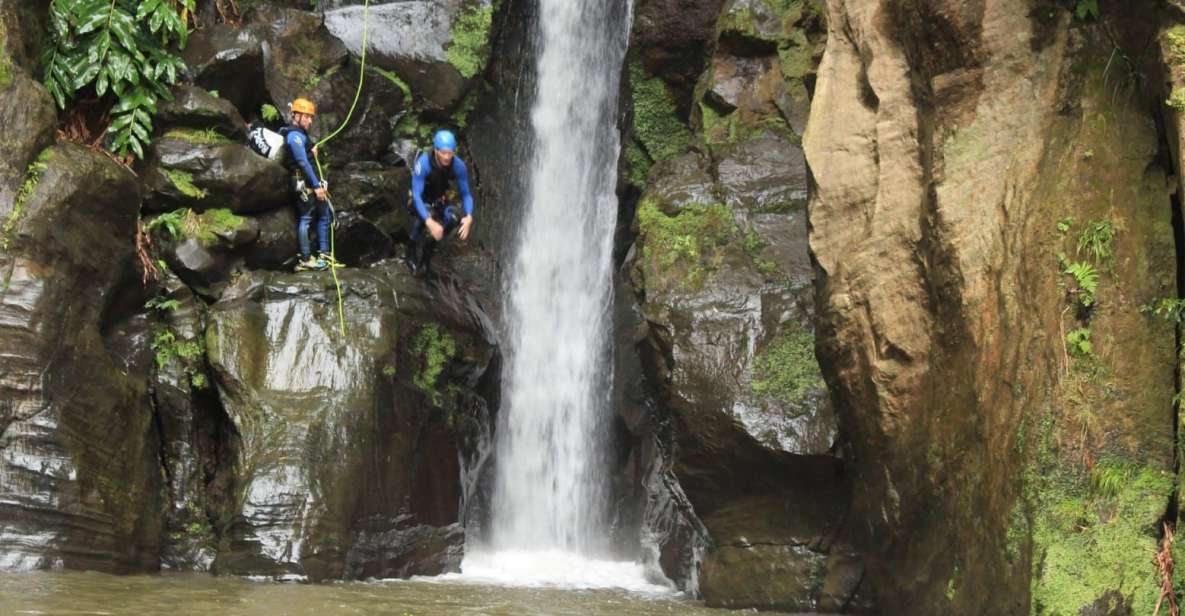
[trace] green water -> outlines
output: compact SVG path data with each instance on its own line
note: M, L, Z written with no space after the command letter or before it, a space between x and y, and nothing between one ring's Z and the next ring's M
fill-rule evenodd
M723 616L742 612L710 609L678 596L649 597L608 590L592 591L508 588L454 583L410 581L338 583L323 585L285 584L199 575L123 576L68 572L60 573L0 574L0 614L93 615L121 614L214 615L317 616L379 614L400 616L465 615L641 615L678 614Z

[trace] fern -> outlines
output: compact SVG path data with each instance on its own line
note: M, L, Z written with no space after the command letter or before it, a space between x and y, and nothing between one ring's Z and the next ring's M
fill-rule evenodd
M1076 262L1069 265L1065 272L1073 278L1077 286L1078 302L1084 307L1089 307L1093 305L1095 300L1095 295L1097 291L1099 276L1098 270L1090 264L1085 262Z
M1087 358L1093 356L1093 346L1091 340L1091 331L1086 328L1079 328L1069 332L1066 337L1066 341L1068 352L1071 356L1078 358Z
M1111 263L1114 258L1113 244L1115 233L1115 227L1110 218L1088 223L1078 238L1077 249L1079 255L1084 251L1098 263Z
M132 151L140 158L152 132L152 119L158 100L171 98L168 87L175 83L184 63L172 50L185 47L188 33L186 22L196 0L52 0L49 9L49 41L43 56L43 81L59 107L65 109L68 102L81 90L91 87L98 97L112 95L116 100L109 129L113 137L111 148L123 156Z

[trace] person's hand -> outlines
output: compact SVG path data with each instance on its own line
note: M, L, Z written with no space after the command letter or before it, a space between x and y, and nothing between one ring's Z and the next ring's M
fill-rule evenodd
M314 193L317 199L321 200L325 200L327 196L327 190L322 186L314 189Z
M319 157L318 156L318 148L319 147L315 146L311 150L314 157L315 158Z
M461 219L461 225L458 234L459 239L463 241L467 240L473 222L473 218L470 214Z
M426 225L434 240L441 241L444 235L444 229L442 225L433 218L428 218L426 221Z

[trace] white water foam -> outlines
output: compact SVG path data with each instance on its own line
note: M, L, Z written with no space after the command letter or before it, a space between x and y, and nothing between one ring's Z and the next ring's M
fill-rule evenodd
M664 579L650 580L644 566L639 563L595 559L560 551L535 551L505 550L497 552L480 552L465 556L461 574L450 574L430 579L438 581L454 581L512 587L575 589L615 589L643 595L668 597L678 594Z

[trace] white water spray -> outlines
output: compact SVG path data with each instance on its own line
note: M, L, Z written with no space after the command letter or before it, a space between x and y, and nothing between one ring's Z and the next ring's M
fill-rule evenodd
M522 217L507 302L506 367L500 425L497 432L493 517L486 546L472 546L462 568L465 574L526 584L551 581L558 585L635 587L641 581L640 566L606 560L608 467L605 454L610 406L612 247L618 207L615 190L619 137L616 127L620 76L631 14L628 0L540 0L537 95L532 111L533 138L528 201Z

